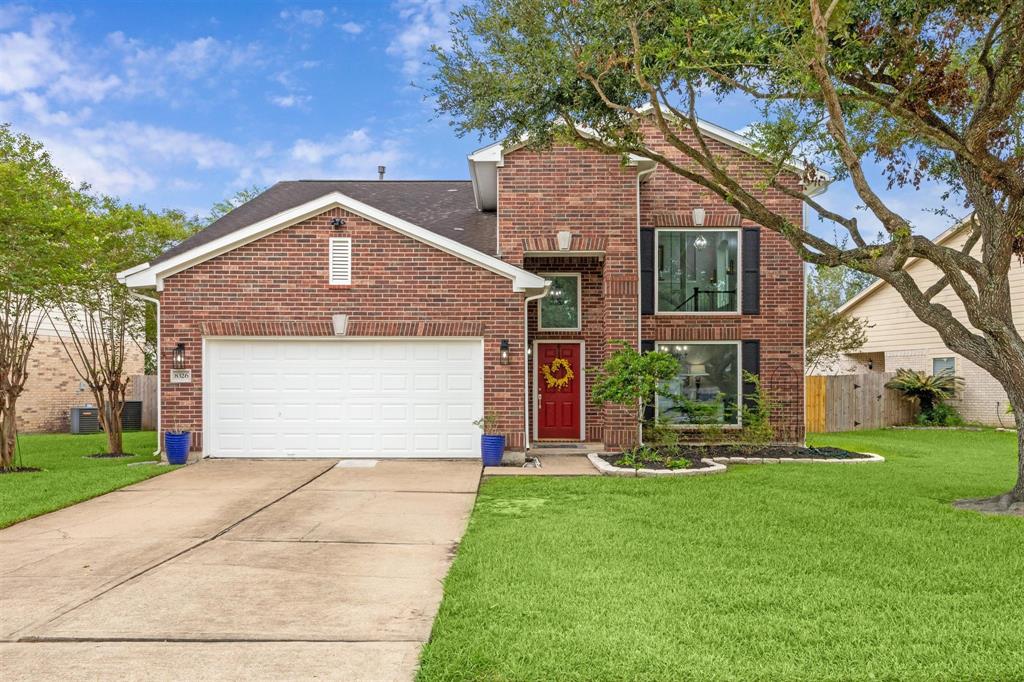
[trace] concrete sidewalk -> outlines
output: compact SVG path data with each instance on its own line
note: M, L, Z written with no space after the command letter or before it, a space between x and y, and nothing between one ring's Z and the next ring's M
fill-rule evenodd
M0 652L4 679L103 679L309 679L386 680L411 678L442 596L441 585L472 508L481 473L478 461L382 461L372 468L341 468L332 461L230 461L207 461L0 531L0 574L6 587L0 600Z

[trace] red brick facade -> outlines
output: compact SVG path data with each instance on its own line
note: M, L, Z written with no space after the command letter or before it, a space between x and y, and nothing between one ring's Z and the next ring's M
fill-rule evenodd
M803 440L803 265L791 247L771 231L761 230L760 315L640 315L639 227L689 226L691 209L700 205L708 211L707 225L741 225L736 212L701 188L662 168L641 180L636 166L621 166L619 159L567 146L540 153L520 149L507 154L498 170L498 254L501 259L537 274L577 272L581 274L581 330L577 332L538 332L535 302L527 306L528 337L524 335L524 293L514 293L508 279L340 209L328 211L167 278L162 298L162 347L164 351L163 426L192 429L197 450L202 448L202 390L201 341L204 336L329 336L332 313L350 314L349 336L463 336L484 338L485 409L498 414L510 449L522 448L526 423L524 374L528 344L543 339L581 339L586 347L584 370L601 365L613 341L758 340L761 348L761 377L779 406L775 418L779 437L790 442ZM634 442L637 429L631 414L619 407L598 408L587 401L585 438L615 446ZM352 237L352 285L328 285L328 239L340 235ZM184 342L192 384L167 384L170 348ZM756 183L758 162L741 151L716 143L716 151ZM800 225L801 204L775 191L761 191L765 201ZM572 254L556 256L558 231L573 233ZM510 364L499 364L500 340L510 340ZM329 224L332 217L344 216L348 222L340 231ZM667 156L680 157L666 146Z
M447 335L484 336L485 406L501 416L500 430L508 437L509 448L523 448L524 296L513 292L510 280L340 209L331 209L317 216L202 263L166 279L162 296L163 400L163 428L191 429L194 449L202 449L202 337L216 335L331 336L331 315L341 312L351 315L349 336L396 336ZM353 238L351 286L328 285L328 239L341 234ZM192 370L191 384L168 384L170 352L178 342L186 344L186 366ZM499 364L500 339L510 340L510 364ZM330 225L331 217L344 216L347 225L340 231Z

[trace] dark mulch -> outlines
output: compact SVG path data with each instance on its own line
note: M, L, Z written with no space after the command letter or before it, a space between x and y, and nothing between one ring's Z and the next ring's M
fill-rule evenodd
M863 454L832 447L809 447L782 445L756 446L741 444L722 444L709 446L680 445L672 456L687 460L687 466L675 468L697 469L710 467L701 459L709 459L735 457L777 459L785 458L794 459L853 459L862 458ZM644 460L642 468L659 470L670 469L663 461ZM609 453L600 455L606 462L616 466L622 466L616 463L623 458L622 453Z
M802 459L854 459L863 458L864 454L831 447L808 447L783 445L753 446L737 444L739 445L723 445L707 447L703 450L710 453L702 456L711 458L724 457L781 458ZM681 448L685 451L698 448Z
M39 472L43 470L41 468L31 467L14 467L4 469L0 468L0 474L28 473L29 472Z
M99 459L124 458L138 456L133 453L97 453L95 454L85 455L86 458Z

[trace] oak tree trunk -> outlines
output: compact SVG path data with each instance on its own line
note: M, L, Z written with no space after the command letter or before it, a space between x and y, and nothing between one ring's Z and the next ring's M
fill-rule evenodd
M1008 494L1008 503L1024 503L1024 391L1010 390L1008 396L1015 415L1017 430L1018 458L1017 480L1015 485Z

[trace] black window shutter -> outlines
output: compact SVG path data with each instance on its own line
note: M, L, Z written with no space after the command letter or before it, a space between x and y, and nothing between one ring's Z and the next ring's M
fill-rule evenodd
M760 228L743 228L742 257L742 300L741 313L747 315L760 315Z
M641 353L653 352L655 349L655 340L641 340L640 345L640 349ZM644 420L647 421L651 421L655 419L655 409L653 405L649 405L645 407Z
M742 343L742 370L749 373L760 376L760 342L757 340L744 340ZM749 404L749 400L755 389L753 382L743 381L743 395L745 404Z
M655 300L654 296L655 280L655 232L653 228L640 228L640 277L641 299L641 315L655 315Z

